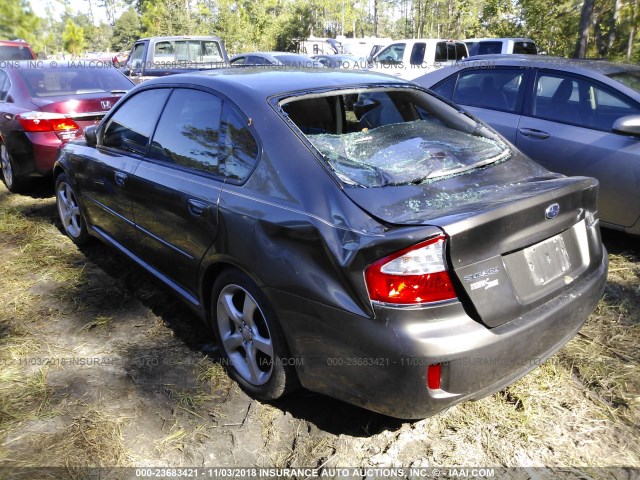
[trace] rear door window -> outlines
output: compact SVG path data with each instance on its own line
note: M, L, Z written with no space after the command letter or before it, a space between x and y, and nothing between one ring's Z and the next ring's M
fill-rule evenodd
M637 104L621 94L605 86L584 77L577 77L551 73L540 73L536 81L532 106L532 115L538 118L605 131L611 131L614 121L623 116L640 114L640 110Z
M241 182L248 176L258 158L258 144L247 126L248 122L226 102L211 93L192 89L176 89L171 96L156 130L150 151L151 157L195 170L229 178L234 181Z
M524 82L525 71L521 69L486 69L468 70L460 74L451 98L454 102L459 104L511 112L519 110L519 101Z

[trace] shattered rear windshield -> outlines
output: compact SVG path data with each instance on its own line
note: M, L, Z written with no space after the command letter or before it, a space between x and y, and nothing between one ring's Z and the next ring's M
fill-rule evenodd
M508 146L490 130L467 115L426 93L412 88L380 88L352 92L346 91L297 97L282 104L283 110L309 140L340 179L346 184L363 187L417 184L455 175L508 159L511 154Z

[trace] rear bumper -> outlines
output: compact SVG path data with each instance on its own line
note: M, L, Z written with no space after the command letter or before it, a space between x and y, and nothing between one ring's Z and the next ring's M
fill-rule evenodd
M376 319L370 319L302 299L283 292L267 289L267 293L276 308L302 384L306 388L388 415L401 418L425 418L461 401L479 399L503 388L529 372L558 350L577 333L602 296L606 282L608 259L605 253L599 267L573 284L570 290L530 312L491 330L470 318L459 302L426 309L397 309L376 306ZM437 390L427 388L427 365L436 363L442 364L441 388Z

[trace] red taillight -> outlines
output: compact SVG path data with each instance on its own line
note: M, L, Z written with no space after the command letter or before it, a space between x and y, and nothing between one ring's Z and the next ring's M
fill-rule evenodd
M80 131L80 127L71 119L61 114L42 112L34 112L21 113L16 117L23 128L25 132L46 132L53 131L62 140L69 140L76 137Z
M442 301L456 298L456 294L445 264L444 251L446 237L442 235L392 254L370 265L365 271L365 279L371 300L396 304L417 304Z
M427 385L429 389L434 390L440 389L441 383L441 364L432 364L427 366Z

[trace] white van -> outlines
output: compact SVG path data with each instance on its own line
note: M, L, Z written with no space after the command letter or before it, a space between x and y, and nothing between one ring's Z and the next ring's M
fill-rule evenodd
M467 48L464 42L460 41L440 39L407 39L394 41L375 55L372 60L370 70L400 77L407 80L412 80L438 68L450 65L469 56Z
M473 38L464 40L467 46L470 56L492 54L537 54L538 50L534 41L528 38Z

